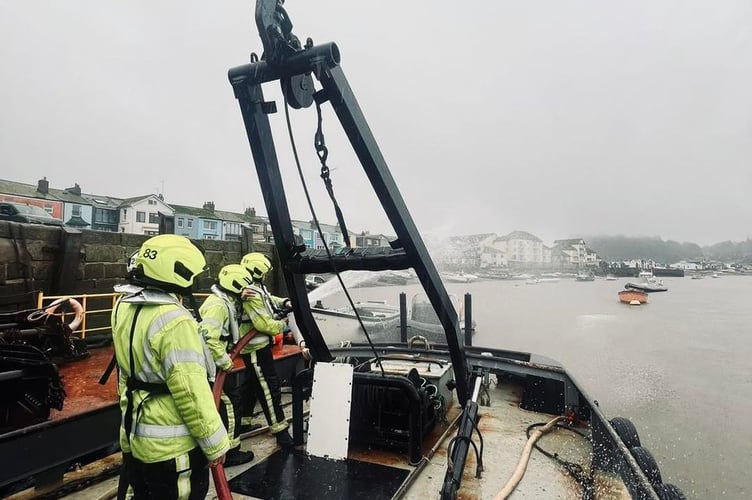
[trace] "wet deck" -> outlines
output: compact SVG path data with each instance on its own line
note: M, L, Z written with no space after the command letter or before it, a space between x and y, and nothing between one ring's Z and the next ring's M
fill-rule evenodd
M521 387L514 385L495 385L491 387L491 406L481 406L479 428L485 444L483 454L484 470L480 479L475 478L476 460L471 450L458 499L492 499L503 487L516 467L526 443L526 429L530 424L550 421L554 416L520 409ZM555 461L534 450L523 478L510 498L581 498L581 488ZM438 498L447 466L447 445L456 432L453 428L447 437L437 446L437 450L405 493L403 498L418 500ZM540 439L539 444L545 450L557 453L569 461L578 463L588 470L591 448L588 441L574 433L556 429ZM406 454L395 450L359 447L351 444L348 455L349 459L384 465L412 472L415 468L408 465ZM228 468L227 475L230 480L264 460L278 449L274 440L264 429L245 436L241 448L254 451L256 457L250 464ZM612 476L600 475L596 478L596 498L609 499L630 498L625 486ZM117 479L110 479L67 498L88 499L100 498L104 492L111 491L117 483ZM424 442L423 455L428 456L449 424L439 424ZM455 403L448 415L448 421L452 421L460 411ZM315 485L302 483L296 487L309 490ZM215 493L211 489L207 498L215 498ZM235 494L233 498L254 498Z
M50 421L56 421L75 417L84 413L117 403L117 372L113 371L105 386L98 383L113 355L113 351L111 347L91 349L91 354L88 358L63 365L59 368L66 394L63 409L59 411L51 409ZM283 344L274 346L273 351L274 358L279 361L298 355L300 351L297 346ZM244 368L243 362L240 358L235 361L235 369L239 370Z
M56 421L74 417L83 413L117 403L117 375L114 370L104 387L98 383L112 357L113 353L112 348L98 348L91 350L91 355L86 359L65 364L59 368L66 394L63 409L59 411L51 410L50 420Z

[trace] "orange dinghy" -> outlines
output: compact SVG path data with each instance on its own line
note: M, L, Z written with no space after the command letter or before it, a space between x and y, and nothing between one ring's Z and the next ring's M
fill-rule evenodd
M633 289L626 289L628 290L623 290L618 293L620 301L627 304L634 305L640 305L646 303L648 299L648 294L642 291L637 290Z

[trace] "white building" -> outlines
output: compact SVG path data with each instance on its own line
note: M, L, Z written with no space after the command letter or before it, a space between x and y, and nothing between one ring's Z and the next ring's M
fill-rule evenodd
M490 246L502 252L505 256L506 262L510 265L551 264L551 249L543 244L542 240L536 236L524 231L514 231L506 235L496 238Z
M584 266L590 267L598 265L598 256L594 251L588 248L584 240L580 238L574 239L554 240L554 247L555 259L560 265L577 267Z
M126 199L119 205L120 217L119 228L121 232L137 234L154 235L159 234L159 213L163 214L171 217L174 213L173 209L168 205L157 195L147 195Z

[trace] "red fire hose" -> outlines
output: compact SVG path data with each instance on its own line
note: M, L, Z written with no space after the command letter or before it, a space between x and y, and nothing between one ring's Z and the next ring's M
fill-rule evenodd
M211 470L218 500L232 500L232 495L228 484L223 465L220 464L213 467ZM251 339L257 335L256 330L251 330L241 338L229 354L230 357L233 362L237 358L241 351ZM219 408L220 399L225 379L227 374L224 370L220 370L216 377L213 388L213 393L215 405Z

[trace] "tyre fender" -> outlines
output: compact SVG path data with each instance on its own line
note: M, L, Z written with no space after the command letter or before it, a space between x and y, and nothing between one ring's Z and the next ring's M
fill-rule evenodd
M622 417L616 417L610 420L610 424L628 449L635 447L640 447L641 445L640 439L637 431L633 423L629 419Z
M637 447L630 448L630 452L651 484L655 487L657 487L662 484L662 477L657 462L650 451L643 447L639 446Z
M680 489L676 486L672 484L662 484L655 487L655 491L660 500L686 500L686 497Z

